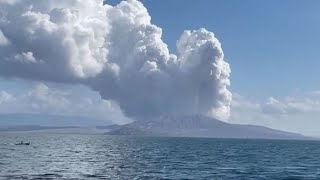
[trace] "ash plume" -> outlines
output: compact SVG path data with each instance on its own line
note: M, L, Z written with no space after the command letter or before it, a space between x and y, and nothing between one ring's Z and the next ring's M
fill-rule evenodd
M170 54L167 46L162 40L162 29L151 23L151 18L143 4L136 0L124 1L115 6L104 4L102 0L67 0L63 1L49 0L0 0L0 76L65 83L77 83L86 85L99 92L102 98L117 102L126 116L135 119L140 119L164 115L179 115L200 114L217 118L223 120L228 118L232 96L228 89L230 71L229 64L224 61L224 55L220 43L213 33L203 29L192 31L184 31L177 43L178 54Z

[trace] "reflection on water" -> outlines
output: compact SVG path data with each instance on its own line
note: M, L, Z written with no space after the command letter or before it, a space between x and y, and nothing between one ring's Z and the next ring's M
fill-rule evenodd
M8 135L0 135L0 179L100 179L224 179L291 179L320 179L320 142L314 141L244 140L188 138L135 137L92 135L75 135L12 134ZM22 140L31 141L31 146L17 146L13 144Z

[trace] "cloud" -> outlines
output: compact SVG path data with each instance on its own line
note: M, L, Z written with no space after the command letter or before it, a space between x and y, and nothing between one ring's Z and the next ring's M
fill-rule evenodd
M10 45L0 48L0 72L2 76L63 83L77 83L86 85L99 93L103 99L110 100L118 103L122 111L131 118L142 119L165 114L173 115L198 114L206 115L224 120L228 118L232 96L228 88L230 84L229 78L230 72L229 64L224 61L224 55L220 43L213 33L203 29L192 31L185 31L177 42L178 55L170 54L167 46L162 40L162 29L150 23L152 19L141 2L134 0L123 1L116 6L104 5L102 0L70 0L66 1L46 0L40 2L36 0L12 1L2 1L7 3L0 6L0 28L10 41Z
M272 97L268 99L266 103L262 106L262 110L266 113L268 113L276 115L291 115L307 113L312 112L320 112L320 98L319 96L317 97L312 94L305 93L302 97L286 97L286 98L282 100L278 100Z
M234 94L232 103L231 108L231 113L230 122L234 123L247 124L252 124L261 125L283 130L295 132L299 132L307 135L318 136L320 135L320 132L317 124L319 124L318 119L320 115L320 97L314 92L310 92L306 93L295 94L294 96L289 96L282 98L276 98L272 97L268 98L264 101L260 102L255 102L244 97L238 94Z
M0 28L0 48L1 46L5 46L9 45L10 42L9 41L6 37L1 30Z
M12 95L8 93L5 91L0 91L0 104L3 104L13 99Z
M39 61L34 57L32 52L26 52L28 53L22 52L22 54L18 54L15 56L14 57L15 60L20 61L19 63L41 63L41 60Z
M270 119L270 118L263 113L261 106L263 105L259 102L254 102L248 99L247 98L236 93L234 93L231 105L231 111L230 122L234 123L249 124L262 124L267 125Z
M81 78L94 76L102 71L106 59L105 58L107 51L103 45L105 42L105 36L108 30L108 25L105 14L106 12L106 7L96 1L75 1L71 0L67 1L44 1L40 2L33 0L24 0L6 4L0 6L0 28L7 38L12 41L9 47L4 48L0 48L1 59L0 64L0 68L2 75L42 80L48 80L60 82L73 82ZM25 63L25 60L40 61L44 63ZM23 54L28 55L32 55L32 58L27 59Z
M0 4L11 4L11 5L16 3L17 2L21 1L19 0L0 0Z
M278 120L282 118L288 118L294 116L301 115L309 113L320 113L320 96L316 97L310 93L305 93L298 96L288 96L284 98L280 99L275 99L277 98L271 97L267 98L264 102L254 102L238 94L234 94L234 97L232 103L232 113L231 118L235 120L238 119L244 119L244 117L251 116L250 118L255 120L257 122L263 119L276 119Z
M46 84L41 83L37 83L34 87L20 94L11 94L5 91L0 91L0 113L18 113L41 114L59 115L68 116L85 117L107 121L111 121L115 123L122 124L131 121L123 115L117 103L110 101L98 99L94 99L93 97L81 97L73 96L72 93L64 90L58 89L49 88Z

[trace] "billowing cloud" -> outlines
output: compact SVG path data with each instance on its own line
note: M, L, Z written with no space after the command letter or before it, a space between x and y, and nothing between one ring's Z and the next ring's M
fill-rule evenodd
M10 46L0 48L1 59L0 64L0 71L2 75L34 79L55 81L60 82L73 82L81 78L91 77L96 75L102 71L106 58L107 51L104 46L108 29L107 17L105 13L107 8L97 1L76 1L72 0L66 1L60 1L46 0L41 2L33 0L24 0L13 3L3 4L0 7L0 27L3 36L11 42Z
M110 100L117 102L124 113L131 118L141 119L166 114L176 115L187 114L201 114L227 120L229 114L232 95L228 90L230 69L228 64L224 60L224 56L221 45L212 32L202 29L194 31L185 31L177 42L178 55L170 54L166 44L162 40L162 29L150 23L151 18L143 4L135 0L124 1L116 6L104 5L102 0L69 0L65 1L47 0L42 1L32 0L14 1L2 0L0 8L0 27L3 35L10 43L5 46L0 46L0 76L13 77L68 83L79 83L84 84L99 92L103 99Z
M34 87L19 94L10 94L10 92L0 91L0 113L8 113L13 114L17 113L38 114L43 114L58 115L76 117L83 117L101 120L105 120L107 122L111 121L115 123L122 124L131 121L123 115L117 103L111 101L96 99L90 96L84 97L80 97L72 95L72 91L68 91L49 87L45 84L41 83L37 83Z

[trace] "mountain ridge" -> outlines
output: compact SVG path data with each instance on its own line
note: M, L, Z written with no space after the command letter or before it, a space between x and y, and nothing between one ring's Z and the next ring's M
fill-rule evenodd
M200 115L193 115L191 116L164 116L148 120L142 120L133 122L119 127L104 134L113 135L135 135L152 136L187 137L196 137L219 138L263 139L308 139L310 138L297 133L288 132L257 125L248 125L232 124L208 117Z
M21 113L3 113L1 114L0 115L0 127L13 126L23 126L36 125L54 127L75 126L79 127L98 126L105 126L113 124L111 120L112 119L105 118L107 119L99 119L87 117L77 116L69 116L57 115L43 114Z

